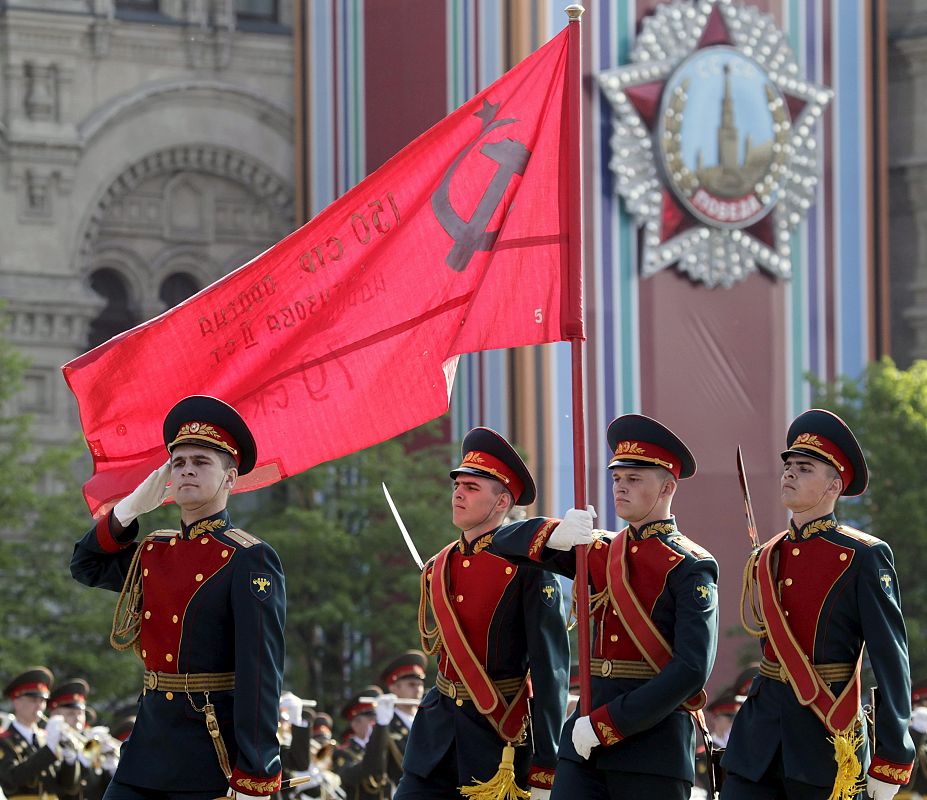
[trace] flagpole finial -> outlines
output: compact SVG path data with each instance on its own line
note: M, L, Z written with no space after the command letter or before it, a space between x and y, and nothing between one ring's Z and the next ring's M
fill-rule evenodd
M583 6L577 2L566 7L565 11L570 21L579 21L585 10Z

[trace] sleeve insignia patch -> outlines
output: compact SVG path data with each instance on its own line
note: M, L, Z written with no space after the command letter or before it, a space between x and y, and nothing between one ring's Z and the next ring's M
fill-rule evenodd
M250 572L250 589L252 594L260 600L264 600L272 596L273 590L273 586L270 573L264 573Z
M887 569L879 569L879 575L880 585L887 596L894 597L894 579L891 571Z
M709 582L704 583L696 583L694 589L694 597L696 605L705 610L710 610L716 605L717 597L717 587L715 583Z
M549 607L553 607L555 603L559 600L558 583L555 579L550 581L545 581L540 588L542 602Z

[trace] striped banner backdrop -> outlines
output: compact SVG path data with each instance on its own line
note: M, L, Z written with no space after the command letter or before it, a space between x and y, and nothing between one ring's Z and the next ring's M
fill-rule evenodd
M639 235L617 195L609 167L612 112L595 79L600 72L628 63L641 18L658 5L657 0L599 0L588 2L583 24L586 219L587 435L589 497L599 511L599 525L615 530L604 433L610 420L621 413L642 412L659 418L688 441L700 464L696 477L682 484L674 506L682 529L717 555L723 572L722 632L736 628L739 577L747 549L735 459L736 445L743 445L761 536L767 538L786 524L778 498L779 457L788 421L810 402L806 376L858 375L876 351L872 108L872 22L876 0L839 0L829 0L757 0L750 4L769 14L787 35L804 79L833 88L836 96L815 131L820 171L816 201L792 238L792 281L778 281L760 272L726 290L695 284L671 266L646 280L638 275ZM563 0L308 0L297 14L297 118L302 121L301 212L307 219L433 124L546 41L566 24ZM483 353L462 358L452 401L452 437L458 438L473 425L486 424L509 436L525 452L538 480L539 500L532 512L556 516L573 502L569 346L562 344L514 351ZM722 639L715 686L731 677L740 640Z

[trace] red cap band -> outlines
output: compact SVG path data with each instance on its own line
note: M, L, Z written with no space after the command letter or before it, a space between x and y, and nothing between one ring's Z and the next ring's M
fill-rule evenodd
M650 442L634 440L630 441L626 440L618 442L615 449L614 456L608 467L616 466L616 462L631 461L663 467L671 473L675 478L679 479L682 463L679 457L660 446Z
M237 463L240 463L240 455L237 444L231 435L221 427L212 423L192 421L184 424L180 427L174 439L167 448L170 453L175 447L181 444L197 444L219 449L231 454Z
M850 486L855 474L852 464L841 449L830 440L818 434L810 433L803 433L798 435L790 446L790 450L807 452L824 459L838 471L844 487Z
M425 672L417 662L397 665L395 669L388 673L384 673L382 677L384 682L387 686L392 683L403 678L410 677L425 679Z
M41 682L34 682L32 683L24 683L12 689L9 696L12 699L28 694L40 694L47 698L49 694L49 686Z
M509 466L489 453L473 450L465 454L459 468L475 469L488 474L503 483L517 501L521 495L525 486Z

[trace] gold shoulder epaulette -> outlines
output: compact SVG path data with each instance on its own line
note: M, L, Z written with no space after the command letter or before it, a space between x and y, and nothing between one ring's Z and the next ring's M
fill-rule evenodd
M149 533L144 539L144 541L154 540L164 538L172 538L180 535L180 532L176 530L163 529Z
M614 538L615 534L606 530L602 529L594 529L592 532L592 536L594 540L602 540L608 543Z
M241 546L247 548L261 543L261 540L257 537L241 529L233 528L229 528L224 531L225 535L232 539Z
M875 545L881 541L878 537L873 536L867 533L846 525L842 524L837 526L837 531L853 539L869 546Z
M711 553L684 535L678 533L672 536L670 540L698 559L713 558Z

